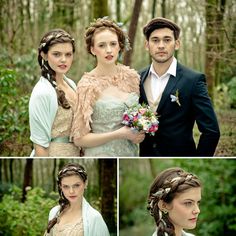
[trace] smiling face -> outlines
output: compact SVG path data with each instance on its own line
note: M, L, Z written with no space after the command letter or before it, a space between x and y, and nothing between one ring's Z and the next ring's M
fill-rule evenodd
M73 60L73 48L71 43L57 43L50 47L47 54L44 54L43 51L41 55L46 61L47 59L48 63L52 70L54 70L57 76L60 76L66 74L70 68Z
M118 38L117 34L107 29L104 30L96 33L95 33L93 41L93 45L91 48L91 50L92 54L96 56L98 65L99 64L115 64L118 58L119 53L120 49Z
M63 177L61 181L60 187L65 197L70 203L71 204L76 202L80 202L81 203L83 198L84 192L86 186L86 182L85 182L77 175L73 175L71 176Z
M152 32L147 42L147 39L145 45L145 46L147 50L148 50L154 62L159 63L165 63L171 61L174 55L175 50L179 50L179 40L175 40L173 31L168 28L160 28L162 29L157 29Z
M199 206L201 198L201 188L199 187L195 187L187 190L182 193L178 194L173 200L171 203L165 205L166 210L168 211L168 215L170 220L174 226L176 232L180 232L184 229L192 229L196 227L197 219L200 212Z

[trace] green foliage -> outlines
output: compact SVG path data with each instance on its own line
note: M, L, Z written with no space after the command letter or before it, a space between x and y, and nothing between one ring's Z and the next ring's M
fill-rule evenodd
M200 207L201 211L197 227L194 231L194 234L208 236L214 235L215 236L226 235L231 236L236 234L236 184L235 180L236 170L236 159L156 159L152 159L151 165L153 170L155 170L157 175L161 171L169 167L178 166L188 171L196 174L200 179L203 186L201 206ZM153 179L150 174L151 170L146 168L148 160L144 160L140 161L139 166L134 162L132 166L132 170L130 170L127 160L120 160L120 165L122 176L125 176L120 186L120 207L122 210L120 213L121 227L123 228L132 226L134 229L143 224L148 225L151 221L154 228L155 224L151 216L147 214L146 205L147 198L149 187ZM139 171L145 169L147 171ZM128 235L124 233L123 235Z
M231 108L236 108L236 76L234 77L233 77L227 85L228 85L229 90L228 95L230 99L230 104Z
M13 70L1 67L0 68L0 85L1 89L0 98L1 102L0 107L0 134L1 132L0 138L1 148L0 152L5 156L9 155L14 156L18 156L22 155L23 148L21 145L20 147L16 144L28 144L29 131L28 118L28 107L29 95L22 96L24 95L19 96L19 89L17 85L18 73Z
M35 188L27 192L27 198L25 202L21 204L20 200L22 192L18 187L13 186L10 194L5 194L0 205L0 223L1 227L0 231L0 235L9 236L41 236L46 229L49 210L56 205L56 201L45 197L45 191L40 188Z

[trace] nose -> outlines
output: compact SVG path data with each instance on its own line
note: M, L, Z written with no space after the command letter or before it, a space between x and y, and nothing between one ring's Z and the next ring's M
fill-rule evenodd
M164 48L164 44L163 40L160 40L158 46L160 48Z
M196 205L193 211L194 214L199 214L200 213L200 209L198 205Z
M67 61L66 60L66 56L64 55L62 55L61 60L63 62Z
M74 190L73 186L70 186L69 192L72 193L74 192Z
M109 45L107 45L106 50L109 54L111 51L111 46Z

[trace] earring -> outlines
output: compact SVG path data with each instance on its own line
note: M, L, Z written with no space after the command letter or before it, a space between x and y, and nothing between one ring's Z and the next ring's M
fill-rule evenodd
M163 210L163 213L166 214L169 212L167 210Z
M44 66L44 59L42 57L42 66Z

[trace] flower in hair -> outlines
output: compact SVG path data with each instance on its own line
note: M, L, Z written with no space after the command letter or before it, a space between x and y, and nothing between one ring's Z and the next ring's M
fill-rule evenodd
M166 189L161 189L156 192L157 193L151 194L155 197L158 197L164 194L164 193L168 194L170 192L171 188L164 188Z

